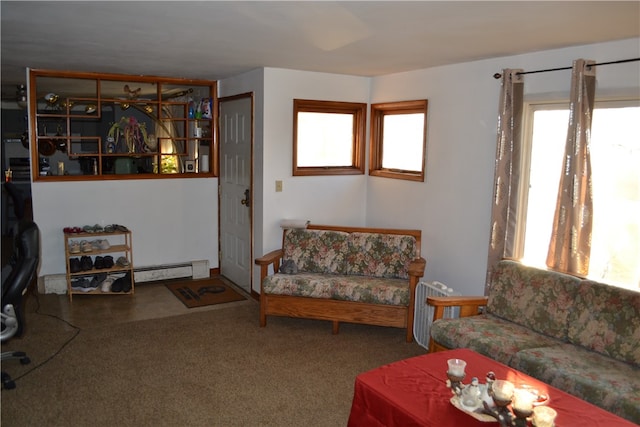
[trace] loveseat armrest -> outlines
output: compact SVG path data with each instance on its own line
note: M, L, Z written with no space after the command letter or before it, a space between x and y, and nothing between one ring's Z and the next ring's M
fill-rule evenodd
M419 278L423 277L426 266L426 260L423 258L417 258L413 260L409 265L408 272L409 276L415 277L419 279Z
M260 284L268 274L268 269L271 264L273 264L273 269L274 273L278 272L280 266L280 262L283 255L283 249L278 249L270 252L266 254L261 257L255 259L255 264L260 266L261 270L260 277Z
M433 319L434 321L443 317L445 307L459 306L460 310L459 317L466 317L480 314L480 307L486 306L488 300L488 296L451 296L447 297L429 296L427 299L427 304L434 307L434 315Z

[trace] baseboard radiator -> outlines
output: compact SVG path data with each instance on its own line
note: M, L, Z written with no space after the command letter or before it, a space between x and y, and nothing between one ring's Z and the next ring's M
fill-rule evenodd
M134 279L136 284L145 282L163 280L182 278L190 278L197 279L209 277L209 272L208 261L204 260L202 261L193 261L185 263L143 267L134 267Z
M142 267L134 267L134 280L136 285L146 282L183 278L201 279L210 277L209 260L196 260L190 262ZM45 293L66 294L67 290L66 274L55 274L41 277L38 280L38 293Z
M415 295L414 328L414 337L417 343L426 349L428 349L430 334L430 328L433 321L434 307L427 304L426 300L428 296L457 296L462 295L442 283L435 281L433 282L419 282L416 288ZM444 318L455 318L459 316L459 307L445 307L444 314Z

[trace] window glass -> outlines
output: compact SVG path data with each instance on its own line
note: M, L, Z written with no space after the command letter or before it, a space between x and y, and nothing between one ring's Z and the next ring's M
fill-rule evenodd
M294 102L293 162L293 175L321 175L364 174L364 148L366 109L366 104L328 101L303 100L297 99Z
M640 105L636 102L597 102L593 114L591 134L591 155L593 198L593 223L591 256L588 278L635 289L640 289ZM544 266L546 258L555 208L569 115L568 104L539 104L531 106L528 114L530 151L526 150L523 165L530 165L524 173L528 178L528 186L523 188L526 217L522 217L519 222L519 229L524 236L521 244L524 262L533 265Z
M347 166L351 166L353 155L353 138L354 118L352 114L319 113L309 112L299 112L298 117L298 152L297 162L299 167Z
M409 180L424 181L425 167L427 100L418 100L387 103L373 104L371 105L370 165L369 175Z

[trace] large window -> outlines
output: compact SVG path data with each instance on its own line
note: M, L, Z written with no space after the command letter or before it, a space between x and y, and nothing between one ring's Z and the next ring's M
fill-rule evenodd
M372 104L371 109L370 162L369 175L377 176L418 181L424 181L427 119L427 100L412 101Z
M634 289L640 289L640 101L596 101L593 115L591 137L591 154L593 201L593 223L591 256L588 278ZM566 137L569 114L568 104L549 103L545 104L528 104L525 118L526 142L524 153L521 201L524 208L520 210L518 247L524 262L531 265L544 266L550 239Z
M321 175L364 174L364 150L366 111L366 103L356 103L306 100L294 99L293 168L293 175Z

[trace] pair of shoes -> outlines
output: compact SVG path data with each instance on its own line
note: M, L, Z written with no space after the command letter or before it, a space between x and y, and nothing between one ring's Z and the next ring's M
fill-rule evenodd
M89 256L82 256L80 260L80 264L82 272L83 271L88 271L93 269L93 262L91 257Z
M97 239L90 242L91 246L92 246L93 250L106 250L110 248L110 246L109 242L105 239Z
M115 280L111 286L111 292L124 292L126 293L131 291L132 287L132 282L131 273L127 272L124 276Z
M128 267L130 264L126 257L122 256L117 259L116 264L121 267Z
M84 277L79 277L81 278L76 278L72 280L71 285L72 289L78 291L89 292L97 289L93 281L89 281L89 279Z
M82 252L91 252L93 249L91 242L84 240L80 242L80 248Z
M129 231L127 227L123 226L124 225L113 224L113 227L118 231L124 232L128 232Z
M79 233L83 232L83 229L79 227L64 227L63 230L64 233L70 234L75 233Z
M69 265L70 273L77 273L81 271L82 271L81 263L79 258L70 258L69 261Z
M116 230L115 229L114 225L108 225L104 227L104 232L108 233L112 233Z
M114 265L114 261L112 256L108 255L106 256L104 256L102 261L103 263L103 268L112 268Z
M68 249L69 253L73 254L77 254L81 252L80 243L77 241L69 241L69 245Z

